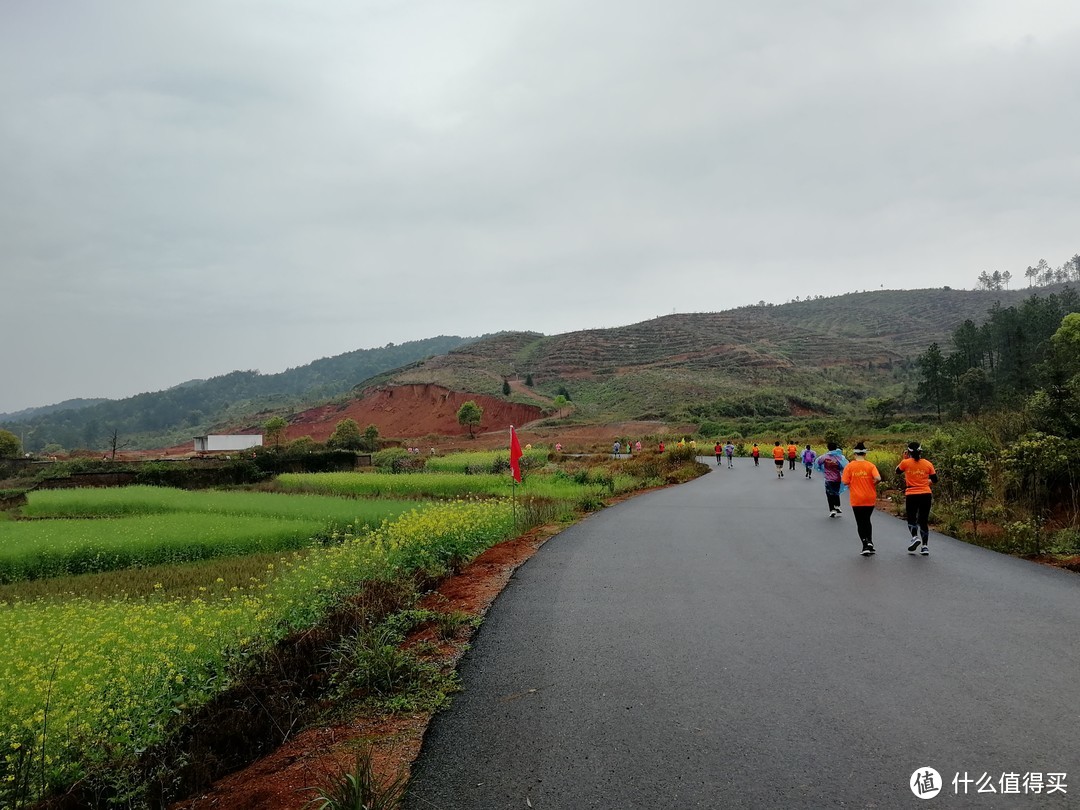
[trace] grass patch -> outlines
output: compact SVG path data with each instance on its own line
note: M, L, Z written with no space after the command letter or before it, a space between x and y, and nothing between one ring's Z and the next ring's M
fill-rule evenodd
M204 707L253 678L254 687L271 674L251 675L251 666L293 635L306 635L361 590L383 583L408 582L446 572L514 532L509 503L446 503L417 509L380 528L301 555L285 556L273 565L272 577L213 599L163 597L18 601L0 605L0 681L6 685L0 696L0 806L14 806L78 784L92 795L135 801L150 779L168 784L177 770L202 765L200 758L173 751ZM399 697L388 692L377 696L401 707L435 699L436 692ZM412 664L387 660L381 683L405 682L402 672ZM315 653L308 650L280 666L276 678L297 679L294 667ZM253 706L247 724L266 710L269 698ZM236 697L220 710L236 720ZM156 752L152 776L145 772L147 752ZM265 744L269 730L259 728L256 744ZM431 684L448 688L430 673Z
M599 496L632 490L639 484L631 475L617 475L580 482L564 476L540 475L527 476L522 484L512 487L512 478L507 474L423 473L398 474L378 473L313 473L309 474L284 474L278 477L276 486L287 492L360 497L419 497L450 499L470 496L509 497L515 489L518 497L576 501L590 491Z
M291 496L273 492L256 492L207 490L193 491L151 486L130 486L115 488L96 488L41 490L30 493L28 504L20 511L25 517L72 518L140 516L176 513L189 513L246 517L270 517L282 520L318 520L326 523L351 524L359 520L366 524L381 522L383 518L394 516L416 505L411 503L344 501L340 498L315 495Z
M190 562L198 560L294 550L306 546L315 538L325 542L396 517L416 504L409 501L369 501L320 496L295 496L256 492L196 492L154 487L130 487L111 489L36 491L25 509L35 519L8 522L0 526L0 584L29 580Z
M198 598L210 601L229 597L241 589L252 587L269 579L281 557L281 553L264 553L196 561L191 563L130 568L122 570L21 581L0 585L0 602L66 599L76 597L91 599L108 599L118 597L136 598L150 596ZM291 558L298 559L310 551L306 548L290 553Z
M435 456L428 458L425 464L425 470L429 472L456 473L495 473L506 472L510 470L509 451L482 451L454 453L443 456ZM522 469L539 468L547 461L548 452L547 448L533 448L524 451L521 461Z

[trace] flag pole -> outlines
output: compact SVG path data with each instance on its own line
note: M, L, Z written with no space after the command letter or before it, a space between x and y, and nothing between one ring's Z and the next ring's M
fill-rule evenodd
M516 485L521 479L520 460L522 455L520 445L513 424L510 427L510 467L512 478L512 512L514 524L514 529L516 534L518 526L516 503Z

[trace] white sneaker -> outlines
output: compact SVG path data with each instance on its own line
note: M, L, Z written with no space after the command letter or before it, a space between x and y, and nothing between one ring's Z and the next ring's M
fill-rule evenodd
M912 554L915 554L921 543L921 540L917 536L912 538L910 543L907 548L908 552Z
M929 550L927 545L923 544L921 547L920 554L923 556L929 556Z

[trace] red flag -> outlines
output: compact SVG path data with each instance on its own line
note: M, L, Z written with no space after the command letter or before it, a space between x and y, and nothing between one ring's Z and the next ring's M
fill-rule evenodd
M513 426L511 426L510 431L511 440L510 443L510 464L512 475L515 481L521 482L522 478L519 460L523 455L517 435Z

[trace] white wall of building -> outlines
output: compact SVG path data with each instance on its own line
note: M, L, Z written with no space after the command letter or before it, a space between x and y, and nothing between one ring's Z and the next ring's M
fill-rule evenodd
M205 436L194 437L194 448L196 452L228 451L241 450L263 445L263 436L259 434L212 434Z

